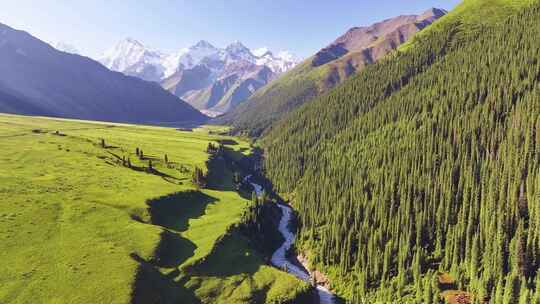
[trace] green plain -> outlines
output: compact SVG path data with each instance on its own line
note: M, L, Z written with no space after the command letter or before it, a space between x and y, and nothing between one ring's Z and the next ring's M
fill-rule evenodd
M224 165L211 182L211 189L197 190L191 182L191 175L195 166L206 169L208 143L225 139L232 144L229 151L239 157L250 152L249 144L239 139L215 135L219 130L207 127L186 131L165 128L5 115L0 115L0 303L141 303L145 302L176 303L249 303L279 301L292 298L307 288L293 277L265 264L260 254L249 246L249 241L230 227L239 222L249 202L233 190L230 171ZM136 147L142 149L145 157L141 160L135 154ZM122 163L122 158L131 160L132 169ZM151 160L154 171L147 170ZM166 153L169 163L163 161Z

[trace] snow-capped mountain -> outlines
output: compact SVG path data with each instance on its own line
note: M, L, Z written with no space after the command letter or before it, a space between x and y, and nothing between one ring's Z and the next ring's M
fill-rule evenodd
M54 44L54 48L58 50L66 53L75 54L77 55L80 54L78 50L73 46L72 45L61 41Z
M140 42L132 38L127 38L120 42L112 48L106 51L97 60L110 69L152 81L160 81L169 77L179 70L192 68L204 61L219 61L226 62L242 60L270 68L275 73L280 74L287 71L299 63L300 60L286 51L282 51L275 55L266 47L253 50L249 49L237 40L221 50L203 39L191 47L180 49L179 51L169 54L149 48ZM148 71L149 67L156 72L152 77L141 77L141 73Z
M271 52L266 47L251 51L257 57L256 64L259 65L263 65L268 67L275 73L280 74L285 72L291 69L301 61L297 58L288 51L282 51L275 55Z
M183 69L190 69L201 63L205 59L213 58L218 59L220 50L208 42L203 40L201 40L196 44L188 48L182 49L175 53L169 55L165 57L162 63L165 69L165 74L164 72L163 78L167 78L176 72Z
M135 76L150 81L157 81L164 77L164 67L162 63L166 56L164 53L147 48L140 42L132 38L127 38L108 50L99 58L97 60L111 70L121 72L131 76Z
M151 49L135 39L129 38L122 41L112 48L106 51L98 60L109 69L150 81L158 82L166 89L189 102L198 109L222 113L245 99L257 89L263 86L270 81L295 66L299 61L289 53L284 51L275 55L267 48L251 50L237 40L224 48L219 48L206 41L202 40L190 47L181 49L172 53L167 53ZM242 94L235 94L234 89L242 88ZM219 109L211 109L218 105ZM210 95L209 89L213 90Z

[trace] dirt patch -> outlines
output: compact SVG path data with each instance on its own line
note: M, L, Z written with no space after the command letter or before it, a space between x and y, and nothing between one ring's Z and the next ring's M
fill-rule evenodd
M300 254L297 255L296 259L301 266L307 270L311 277L315 279L315 283L328 289L331 290L330 286L330 282L327 276L323 273L317 270L313 270L309 267L309 263L306 255L300 253Z

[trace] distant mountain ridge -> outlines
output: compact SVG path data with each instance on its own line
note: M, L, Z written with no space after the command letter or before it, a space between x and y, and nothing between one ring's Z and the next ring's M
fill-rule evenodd
M371 64L378 61L388 53L407 41L416 33L420 31L448 12L442 9L432 8L419 15L404 15L388 19L366 27L356 27L352 28L333 42L333 43L316 53L311 61L312 67L317 67L331 62L331 76L326 80L331 86L342 81L367 64Z
M110 71L97 62L85 57L60 51L25 32L16 30L0 23L0 96L0 112L19 114L54 116L60 117L118 122L179 125L204 122L207 118L180 99L164 90L156 84L151 83Z
M251 50L237 40L221 50L206 41L202 40L190 47L182 49L172 54L149 49L135 39L128 38L107 51L98 60L109 69L146 80L160 83L163 87L202 111L219 114L226 112L249 97L256 90L295 66L299 61L288 52L281 52L276 55L266 48ZM263 76L255 71L262 71Z
M417 33L447 13L445 10L432 8L419 15L411 15L399 16L382 21L366 27L355 27L350 29L332 43L298 65L281 77L260 89L247 100L230 112L216 119L215 122L232 124L237 132L245 132L252 136L258 136L269 128L271 124L285 115L315 97L329 90L347 79L365 67L378 61L407 41Z
M65 42L60 41L56 43L55 42L54 46L57 50L72 54L80 55L80 54L79 50L72 45Z

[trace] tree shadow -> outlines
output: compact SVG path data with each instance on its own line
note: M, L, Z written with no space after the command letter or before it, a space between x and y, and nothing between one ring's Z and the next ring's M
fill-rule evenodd
M133 252L130 256L139 263L139 267L137 270L132 288L131 299L131 304L151 304L174 303L196 304L200 304L201 302L196 296L193 291L185 287L186 282L175 282L173 278L160 272L155 266L136 255Z
M224 145L238 145L238 142L232 139L221 139L216 141L219 142L217 143Z
M127 164L126 159L112 152L107 151L113 158L108 158L105 156L96 156L100 159L105 160L106 163L112 166L122 166L138 172L141 172L158 176L167 182L179 185L183 185L182 180L185 180L185 178L181 179L160 171L155 168L151 168L142 166L137 166L133 164L129 165ZM143 160L148 160L152 158L143 158ZM155 160L159 160L157 157Z
M242 236L236 231L232 231L224 235L221 239L217 241L211 253L205 258L200 260L191 267L190 271L195 274L204 276L227 277L242 274L252 275L256 273L265 262L261 255L250 247L248 239Z
M179 267L181 264L194 255L197 246L192 242L190 240L168 230L164 230L161 234L161 239L155 251L155 256L150 262L158 267L169 268Z
M207 162L208 169L207 184L207 188L212 190L223 191L234 191L235 189L233 182L233 176L231 170L228 169L226 161L221 157L217 157Z
M184 191L150 200L148 202L150 218L152 224L161 226L177 232L182 232L187 230L189 226L188 220L198 218L204 215L208 205L217 201L218 200L199 191Z

